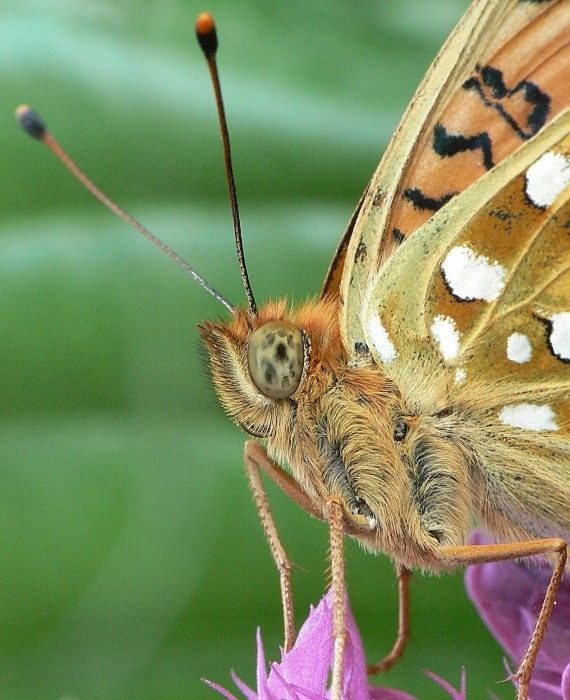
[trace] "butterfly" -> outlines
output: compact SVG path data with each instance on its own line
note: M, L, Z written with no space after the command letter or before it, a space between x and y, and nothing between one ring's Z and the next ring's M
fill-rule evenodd
M358 539L366 548L390 553L397 564L404 599L408 568L445 568L456 564L542 554L554 561L554 573L532 642L518 670L519 698L526 697L532 667L564 566L570 525L570 357L569 114L570 3L564 2L475 1L452 33L416 93L341 239L318 300L292 309L285 300L234 312L231 320L201 326L219 399L236 424L263 441L246 444L246 466L272 552L281 574L288 647L293 635L289 564L275 528L259 474L263 470L305 509L331 524L332 568L342 572L336 528ZM466 547L473 520L482 524L497 541L496 546ZM406 631L402 629L393 651L375 670L389 666L402 651ZM339 632L337 658L342 658L342 636ZM337 605L342 629L342 601Z
M207 348L216 392L231 418L255 439L246 442L245 460L250 483L272 553L280 573L285 625L285 648L291 648L294 637L290 563L274 523L261 477L263 471L308 513L329 523L335 612L335 657L331 697L339 698L344 639L344 584L343 535L354 537L370 550L389 553L396 563L402 608L400 631L392 652L371 670L387 669L402 653L406 638L409 569L444 569L468 563L539 555L552 563L553 573L532 639L517 672L519 700L527 697L532 669L566 563L566 543L570 530L570 136L570 87L567 80L570 58L570 3L566 0L476 0L452 33L418 89L340 240L318 299L293 307L284 299L257 308L238 246L248 301L247 308L236 307L200 280L230 310L230 319L203 323L199 330ZM217 41L210 15L198 18L197 33L213 73ZM18 115L26 130L55 149L60 148L26 107ZM497 543L470 547L467 537L477 520ZM134 221L138 229L156 242L155 237Z

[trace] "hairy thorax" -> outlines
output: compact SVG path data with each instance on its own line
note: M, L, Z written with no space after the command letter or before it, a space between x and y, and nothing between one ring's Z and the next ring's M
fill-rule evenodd
M269 456L290 468L293 476L324 514L327 500L334 497L343 502L346 532L358 538L369 549L386 551L408 566L437 566L437 550L440 545L464 544L469 529L472 507L468 449L456 435L446 415L425 416L414 414L405 404L395 384L387 378L365 349L354 358L348 358L338 332L336 303L326 301L306 305L294 313L288 312L284 302L267 305L254 320L245 313L235 316L230 324L208 324L200 330L210 353L215 386L222 403L234 420L252 435L265 439ZM260 392L252 379L247 359L250 338L255 331L268 325L271 332L276 321L301 329L306 347L303 374L297 390L288 398L271 398Z

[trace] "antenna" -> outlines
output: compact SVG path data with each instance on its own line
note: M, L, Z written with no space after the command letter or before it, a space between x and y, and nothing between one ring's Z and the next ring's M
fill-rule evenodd
M214 90L222 139L225 167L231 205L237 256L251 316L257 316L258 313L246 266L237 198L231 158L230 143L216 60L216 54L218 43L214 19L210 13L204 12L197 17L196 24L196 35L207 62Z
M37 112L27 105L20 105L16 111L16 117L23 130L32 137L43 142L85 187L89 191L108 208L124 220L163 251L187 272L207 291L225 306L229 311L234 312L237 308L214 288L172 249L108 197L87 177L50 133L42 119Z

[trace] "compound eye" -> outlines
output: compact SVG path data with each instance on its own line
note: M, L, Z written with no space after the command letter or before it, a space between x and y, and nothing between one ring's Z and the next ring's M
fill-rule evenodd
M248 353L248 366L253 381L257 387L265 396L277 399L290 397L298 388L303 372L304 350L303 336L301 330L292 324L284 321L268 322L253 332L249 340Z

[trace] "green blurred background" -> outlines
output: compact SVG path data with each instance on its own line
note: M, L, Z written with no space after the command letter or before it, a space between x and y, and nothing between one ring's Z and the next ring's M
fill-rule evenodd
M219 51L251 277L258 300L287 294L298 300L317 293L337 240L409 98L437 50L468 3L464 0L287 0L210 0L208 7L191 0L2 0L0 5L1 105L0 354L1 454L0 507L0 698L214 698L200 676L231 686L229 668L254 683L255 628L261 625L268 658L276 658L282 633L278 581L241 468L244 435L227 421L214 397L201 355L195 324L203 318L215 318L224 311L167 258L97 204L41 146L23 136L11 117L16 104L31 102L94 181L176 249L229 298L241 304L244 297L235 260L215 110L206 68L194 40L193 18L204 8L216 13L221 46ZM482 697L490 686L498 697L512 697L512 687L493 684L504 676L501 653L468 603L460 574L438 578L417 576L413 581L413 638L404 659L380 683L403 688L423 698L448 697L420 672L425 666L458 685L462 664L466 665L470 698ZM386 653L396 628L396 594L390 561L364 554L351 542L347 545L349 589L370 660ZM275 515L292 558L305 570L293 572L298 621L320 597L326 582L327 530L270 487Z

